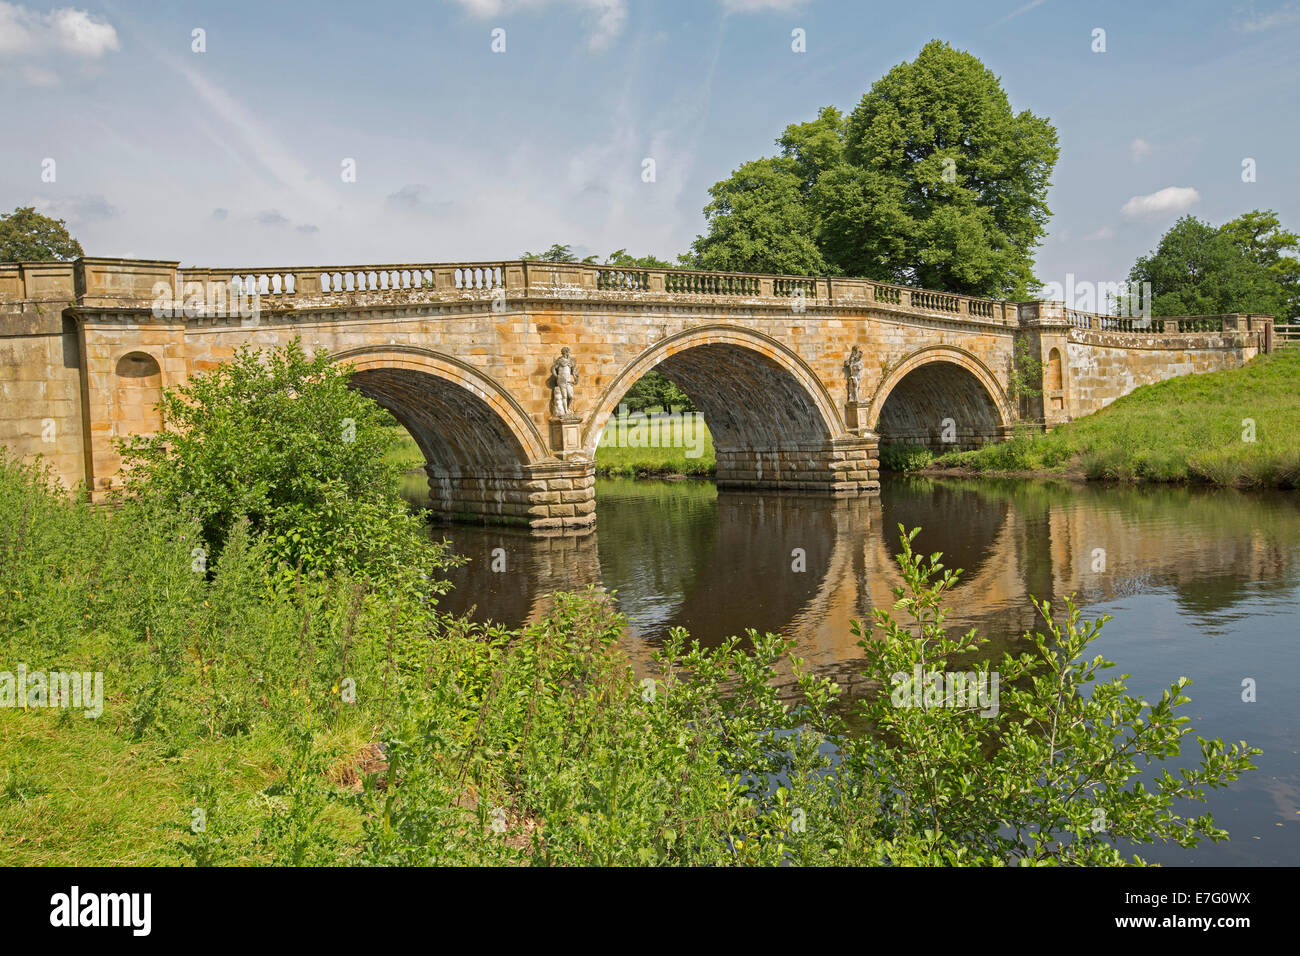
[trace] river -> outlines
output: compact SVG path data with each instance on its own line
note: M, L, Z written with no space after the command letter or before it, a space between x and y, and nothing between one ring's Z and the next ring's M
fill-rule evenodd
M613 594L629 625L624 644L639 669L649 669L654 647L677 625L708 645L749 628L785 634L797 642L796 653L854 695L865 691L851 622L892 605L899 525L922 528L917 550L944 552L944 564L965 570L949 604L952 627L978 627L994 653L1027 647L1022 635L1037 624L1029 595L1060 602L1073 593L1089 617L1113 615L1093 647L1120 666L1104 675L1130 674L1129 691L1153 700L1179 676L1191 677L1186 713L1196 734L1260 746L1259 769L1177 812L1192 816L1209 810L1232 840L1188 850L1173 845L1141 848L1143 858L1163 864L1300 865L1300 495L1156 487L1075 486L1048 482L886 478L879 498L839 500L805 495L722 491L703 481L601 480L597 486L597 528L581 536L540 537L513 530L464 525L433 529L470 561L449 574L456 589L443 600L445 609L514 627L544 614L551 591L592 586ZM1242 700L1246 681L1254 681L1255 701ZM1189 736L1184 758L1198 750Z

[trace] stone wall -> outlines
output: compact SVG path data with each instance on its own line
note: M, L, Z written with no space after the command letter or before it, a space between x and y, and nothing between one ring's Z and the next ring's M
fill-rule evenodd
M1141 386L1184 375L1240 367L1258 354L1259 348L1253 336L1232 332L1180 336L1177 342L1165 336L1143 336L1135 343L1131 334L1105 333L1071 330L1065 356L1066 373L1069 383L1069 411L1074 418L1092 413Z
M0 447L26 461L44 460L64 486L71 489L84 480L86 463L82 399L80 344L76 322L64 316L64 310L75 298L72 263L0 265Z

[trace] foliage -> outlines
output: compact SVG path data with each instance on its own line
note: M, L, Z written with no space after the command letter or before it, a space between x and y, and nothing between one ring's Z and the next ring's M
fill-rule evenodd
M0 261L43 261L76 259L84 255L81 245L69 233L64 220L51 218L36 212L35 207L17 207L12 213L0 214Z
M697 238L691 249L698 268L740 272L754 272L793 275L826 275L829 266L814 238L814 220L804 197L804 182L798 173L799 165L795 159L779 157L761 159L745 163L728 178L710 188L711 201L703 208L709 234Z
M978 59L936 40L927 44L914 61L898 65L876 82L848 117L828 106L812 122L790 125L778 140L782 155L748 162L710 190L712 201L705 209L709 231L692 247L703 267L744 271L825 272L861 276L972 295L1024 298L1033 290L1032 254L1044 235L1049 213L1045 200L1058 151L1055 131L1048 121L1027 111L1014 114L997 78Z
M1236 778L1256 751L1203 740L1200 766L1138 782L1145 762L1174 760L1186 729L1184 679L1152 705L1128 696L1122 682L1096 679L1107 663L1085 653L1105 620L1082 626L1070 604L1061 623L1041 604L1044 627L1023 654L1000 661L1001 709L987 718L960 707L893 707L891 686L915 665L989 673L974 633L946 635L942 610L958 574L912 552L913 532L903 534L896 608L876 610L862 640L866 677L883 691L860 705L871 732L848 733L839 688L790 657L790 642L753 632L707 651L676 630L658 657L651 683L635 672L616 644L625 623L600 594L557 594L551 612L516 633L449 618L416 594L377 588L344 573L281 585L267 580L268 544L238 524L209 575L190 568L190 519L145 494L111 511L76 502L52 486L50 476L6 462L0 470L0 626L7 658L106 672L104 717L88 721L67 711L0 709L0 745L14 762L0 779L0 835L17 863L367 864L730 865L1126 863L1115 844L1224 838L1208 815L1184 820L1173 805Z
M237 523L249 521L251 534L264 542L273 562L311 573L349 571L419 586L409 567L435 559L417 517L410 514L397 492L401 469L383 460L395 441L389 414L348 385L350 370L338 368L324 350L308 358L296 339L284 348L265 352L246 347L212 372L196 375L181 386L164 390L160 404L164 429L160 434L121 441L128 494L156 498L165 508L197 519L197 531L211 559L220 555Z
M894 442L885 444L880 449L880 464L882 469L895 472L905 472L923 469L931 465L935 457L932 451L926 446Z
M1300 314L1300 263L1294 255L1300 236L1283 229L1275 212L1254 210L1216 228L1192 215L1181 218L1163 236L1154 252L1137 260L1130 273L1131 283L1150 283L1154 316L1238 313L1268 314L1283 322Z
M1113 663L1086 653L1108 617L1084 624L1071 599L1059 621L1047 602L1035 602L1045 629L1033 636L1033 653L1005 654L996 667L979 659L978 650L986 642L973 629L955 636L945 629L945 599L961 572L944 568L937 553L927 559L910 548L919 529L906 532L900 525L902 585L892 589L906 624L884 609L876 609L861 641L868 673L896 691L871 698L863 708L877 734L845 741L845 767L880 784L886 797L877 834L885 860L910 865L1036 865L1041 864L1122 865L1126 861L1115 841L1138 845L1167 840L1186 847L1227 837L1208 814L1184 819L1170 810L1178 800L1203 801L1205 789L1222 787L1250 768L1258 749L1199 738L1201 763L1175 776L1163 769L1150 786L1137 779L1144 765L1177 757L1190 719L1175 712L1190 700L1182 693L1190 681L1181 677L1153 704L1127 694L1125 675L1106 681L1098 679ZM915 705L899 684L914 673L969 672L990 687L995 676L1000 690L995 705L925 693Z
M638 257L630 255L626 249L619 249L609 254L602 264L623 268L662 269L672 269L681 267L651 255ZM555 243L544 253L523 252L522 259L552 262L579 262L577 256L573 253L571 245ZM585 264L598 264L598 257L593 254L580 260Z
M1013 354L1008 371L1008 393L1010 397L1022 400L1042 395L1043 363L1031 353L1028 341L1023 338L1017 338L1013 350Z
M687 394L671 380L656 370L652 369L644 374L625 394L619 405L626 405L629 411L642 412L651 409L676 410L690 413L697 409Z

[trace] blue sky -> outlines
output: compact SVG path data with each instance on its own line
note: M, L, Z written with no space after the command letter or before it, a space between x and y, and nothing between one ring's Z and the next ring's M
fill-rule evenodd
M1062 152L1050 197L1051 233L1037 255L1042 280L1119 281L1183 211L1217 223L1252 208L1273 208L1298 229L1300 0L1081 3L1068 0L885 3L818 0L453 0L417 3L94 3L67 7L0 2L0 82L6 133L0 152L0 209L30 204L67 219L89 254L169 259L214 266L425 262L509 258L559 241L600 256L620 247L673 259L701 230L708 187L746 160L773 153L780 130L831 103L849 111L877 78L936 36L979 57L1000 77L1014 107L1049 117L1058 129ZM1245 158L1255 160L1256 182L1241 181ZM790 49L795 28L806 34L806 53ZM192 51L194 29L205 30L206 52ZM1092 52L1096 28L1105 30L1106 52ZM505 30L505 52L491 51L496 28ZM642 181L644 159L655 160L655 181ZM355 160L356 182L343 182L344 161ZM45 159L55 160L53 183L42 180Z

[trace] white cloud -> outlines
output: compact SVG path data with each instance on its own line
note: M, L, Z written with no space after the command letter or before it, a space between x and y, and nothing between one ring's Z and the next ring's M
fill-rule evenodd
M1108 226L1104 226L1093 232L1088 234L1083 237L1084 241L1099 241L1112 239L1116 235L1114 228Z
M1132 140L1130 144L1130 149L1133 163L1138 163L1147 156L1154 152L1155 147L1147 141L1139 137Z
M1131 219L1161 216L1184 211L1201 199L1198 192L1195 188L1170 186L1150 194L1130 198L1122 208L1121 212L1127 218Z
M44 14L21 5L0 0L0 54L8 58L19 79L27 85L48 87L57 85L59 78L52 66L69 60L92 61L101 59L109 52L119 50L118 33L110 23L83 10L63 8Z
M752 12L773 11L781 12L792 11L806 4L807 0L719 0L727 12L748 13Z
M83 194L56 198L46 197L34 197L31 204L40 212L53 218L65 220L74 225L80 225L89 222L114 219L120 215L120 210L107 201L102 195L92 194Z
M1300 3L1290 0L1271 13L1256 14L1254 10L1254 4L1251 2L1249 15L1239 20L1236 25L1241 31L1249 33L1262 31L1277 28L1300 20Z
M548 6L565 6L580 10L587 25L588 43L593 50L607 49L623 31L628 17L627 0L454 0L471 16L481 19L504 16L519 12L538 11Z
M70 53L91 58L101 58L106 52L119 50L117 34L113 26L105 21L97 19L87 12L70 8L56 10L48 15L59 48Z

